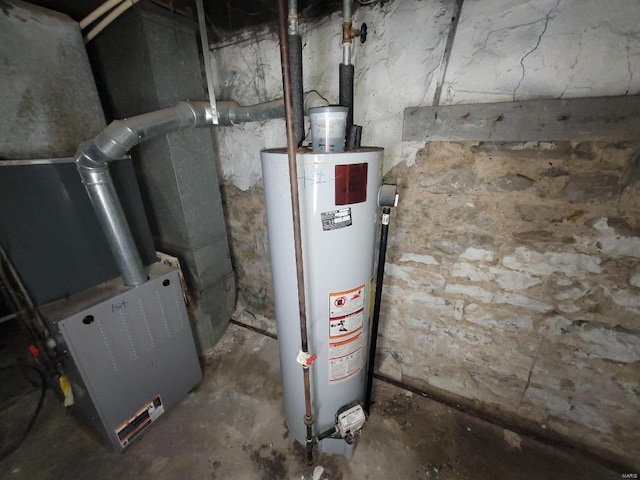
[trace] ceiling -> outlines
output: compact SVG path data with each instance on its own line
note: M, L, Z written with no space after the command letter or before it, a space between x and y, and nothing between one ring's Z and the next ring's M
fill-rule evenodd
M244 29L254 26L272 24L277 21L277 0L203 0L210 33L210 40L214 41ZM106 0L30 0L30 2L68 15L78 22L103 3ZM302 17L307 18L319 17L340 10L342 6L342 0L298 0L299 9ZM141 3L154 4L160 6L180 15L194 19L196 10L195 0L142 0Z

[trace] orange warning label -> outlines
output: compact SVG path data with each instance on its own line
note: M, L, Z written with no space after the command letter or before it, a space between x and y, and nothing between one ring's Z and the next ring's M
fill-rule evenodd
M329 366L329 383L337 383L348 379L360 371L363 365L362 345L363 341L364 308L365 284L354 289L329 294L329 350L328 354Z
M345 380L351 377L361 370L362 366L362 330L359 334L347 340L329 344L329 383L337 383Z
M364 284L356 288L348 291L334 293L330 293L329 303L330 309L330 318L343 317L354 313L362 309L364 305Z

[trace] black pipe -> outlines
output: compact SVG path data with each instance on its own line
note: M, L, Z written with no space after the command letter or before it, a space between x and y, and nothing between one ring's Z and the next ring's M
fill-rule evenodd
M288 33L289 47L289 57L291 76L292 102L293 112L293 119L296 143L296 147L300 147L305 137L304 122L303 78L302 59L302 44L301 37L298 33L294 34Z
M354 125L352 125L347 131L345 144L345 148L348 150L355 149L359 147L356 145L357 141L357 134L358 126Z
M368 416L370 411L375 362L381 303L385 264L390 214L390 207L384 207L383 210L378 262L377 269L376 286L374 308L372 319L371 340L368 365L366 394L365 399L364 409Z
M337 432L337 427L333 427L320 434L316 437L316 441L319 442L324 439L332 436L336 434Z
M19 440L15 443L5 448L4 450L0 451L0 461L2 461L12 453L19 448L32 430L35 423L42 409L45 399L47 391L47 379L45 373L40 369L32 365L27 366L38 373L41 382L40 395L36 408L28 424Z
M339 105L348 107L348 111L346 123L346 132L349 133L353 124L354 92L354 64L345 64L341 63L339 66Z

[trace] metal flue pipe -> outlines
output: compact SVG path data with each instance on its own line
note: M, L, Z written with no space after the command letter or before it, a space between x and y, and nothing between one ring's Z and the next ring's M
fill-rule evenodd
M216 106L218 111L219 119L218 125L225 126L229 126L252 121L262 121L277 118L284 118L285 114L284 99L276 99L276 100L248 106L241 106L235 101L217 101Z
M290 71L286 18L284 0L278 0L280 49L284 92L288 158L293 221L294 239L300 324L301 348L303 356L308 356L308 338L306 312L306 304L304 284L304 276L300 216L297 164L297 147L293 119L292 93ZM302 365L305 403L306 449L307 461L310 465L313 460L313 425L314 421L311 400L310 374L308 365Z
M246 106L239 105L236 101L231 100L227 101L217 101L216 104L219 117L218 126L232 126L241 123L267 120L285 118L285 102L283 98L279 98L274 100L258 104ZM302 111L300 118L307 114L310 108L328 105L328 101L315 90L311 90L303 95L302 106Z
M134 146L147 140L181 128L206 126L213 124L213 116L209 102L180 102L176 106L113 122L94 138L81 144L76 155L76 165L106 237L125 285L133 286L143 283L148 279L124 213L110 174L108 162L122 157Z
M123 156L134 146L147 140L181 128L190 128L214 125L214 116L209 102L199 101L197 102L180 102L175 106L113 122L94 138L80 145L75 159L77 167L113 254L119 271L126 285L133 286L144 283L147 279L145 271L109 171L108 163ZM248 122L285 117L285 103L283 99L244 107L233 101L217 101L219 120L218 125L227 126ZM312 91L305 94L303 103L307 109L327 102L317 92Z

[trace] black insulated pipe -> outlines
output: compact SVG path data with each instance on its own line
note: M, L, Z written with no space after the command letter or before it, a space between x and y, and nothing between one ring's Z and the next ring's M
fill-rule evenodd
M378 262L377 269L374 307L372 319L371 338L367 371L367 382L364 407L365 413L369 416L372 399L372 390L375 364L377 341L379 326L382 293L385 267L388 235L391 207L396 205L397 199L397 189L396 185L383 184L380 188L378 196L378 204L383 207L381 231Z
M288 37L289 43L289 57L291 76L292 102L294 127L296 146L300 148L305 136L304 113L303 86L302 51L302 42L301 37L298 33L294 34L289 33Z
M371 339L369 354L367 378L367 383L364 409L368 416L371 407L373 378L375 364L377 341L381 304L382 288L384 276L384 270L385 266L389 224L390 210L389 206L383 209L383 219L382 223L376 281L376 286L374 308L372 320Z
M356 146L357 140L357 131L358 127L354 125L353 125L347 130L346 134L345 147L348 150L356 149L358 147Z
M351 126L353 126L354 89L354 64L347 65L342 63L339 66L339 104L348 108L348 111L346 123L346 131L348 135L351 130ZM348 140L346 144L350 144Z

